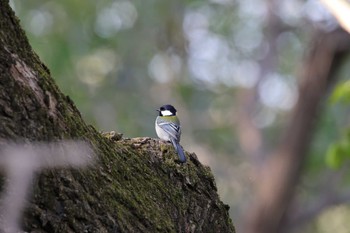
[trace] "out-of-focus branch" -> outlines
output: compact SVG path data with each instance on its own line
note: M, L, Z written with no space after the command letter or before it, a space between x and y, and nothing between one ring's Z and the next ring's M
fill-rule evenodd
M337 30L326 34L318 31L312 41L312 46L303 64L300 74L299 98L294 110L289 124L279 145L271 154L264 164L258 177L260 178L256 183L255 196L246 214L243 233L263 233L280 232L280 227L292 197L294 193L294 189L299 179L302 166L308 150L320 104L335 77L335 73L344 57L350 50L350 36L345 32L341 30Z
M254 122L253 118L257 108L258 96L257 90L259 85L270 72L277 69L278 61L278 57L276 39L279 34L283 32L285 28L278 16L274 13L277 6L276 0L266 2L267 10L265 39L261 46L270 48L264 57L259 60L260 72L257 83L252 89L246 90L242 90L240 94L239 114L238 123L239 140L241 148L255 166L259 166L263 161L264 142L261 131Z
M350 4L348 1L344 0L320 0L330 11L337 20L342 27L349 33L350 33Z
M345 174L349 168L348 163L347 166L343 166L342 169L336 172L328 172L325 176L324 174L317 180L322 180L322 184L320 184L318 189L320 194L311 204L307 204L299 200L298 199L298 195L295 195L294 200L288 209L288 213L283 224L285 226L282 232L292 232L297 228L299 228L308 222L313 219L324 210L332 206L347 202L350 202L350 193L348 189L340 191L338 191L338 187L340 187L343 180Z
M324 210L332 206L338 205L344 203L349 203L350 201L350 194L348 191L347 193L341 194L336 194L334 193L330 195L324 195L316 201L311 205L305 208L299 212L283 225L285 226L282 232L292 232L295 228L305 224L311 220L315 218L315 216L316 216Z

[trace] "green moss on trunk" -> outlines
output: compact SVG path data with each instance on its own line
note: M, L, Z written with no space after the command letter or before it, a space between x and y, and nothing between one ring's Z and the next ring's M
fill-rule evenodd
M78 111L70 99L61 93L51 77L49 71L32 50L25 35L7 1L0 0L0 137L10 139L23 139L27 141L49 141L63 139L82 138L92 143L97 155L95 164L85 169L63 169L47 170L41 173L34 182L33 194L25 214L23 224L24 229L29 232L176 232L234 232L234 228L228 214L228 208L219 200L214 179L209 168L201 165L194 154L187 154L189 162L183 165L175 163L176 155L171 146L160 146L158 140L143 138L114 140L104 137L92 127L85 124Z

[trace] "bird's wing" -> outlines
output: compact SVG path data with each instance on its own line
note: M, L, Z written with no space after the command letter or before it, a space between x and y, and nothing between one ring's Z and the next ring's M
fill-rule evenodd
M159 127L161 128L173 138L178 141L180 140L181 129L180 126L172 122L171 122L162 121L158 122Z

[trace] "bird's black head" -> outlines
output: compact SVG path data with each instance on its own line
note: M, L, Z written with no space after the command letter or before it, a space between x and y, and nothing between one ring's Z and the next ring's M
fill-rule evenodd
M177 110L171 105L167 104L168 105L164 105L160 107L157 111L159 112L159 116L172 116L176 115Z

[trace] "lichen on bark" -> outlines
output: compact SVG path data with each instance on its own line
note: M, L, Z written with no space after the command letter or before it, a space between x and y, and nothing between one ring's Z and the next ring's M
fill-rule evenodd
M182 165L175 162L176 154L170 145L160 146L160 141L149 138L124 139L103 136L91 126L85 124L79 112L70 98L61 93L51 77L49 70L32 50L18 20L9 6L8 1L0 0L0 138L10 140L23 140L27 142L40 141L55 141L63 139L83 139L91 143L97 154L95 164L84 169L52 169L41 172L34 181L32 195L24 214L23 227L27 232L223 232L236 232L228 214L228 207L221 202L218 196L214 178L209 168L202 165L194 154L187 153L188 162Z

